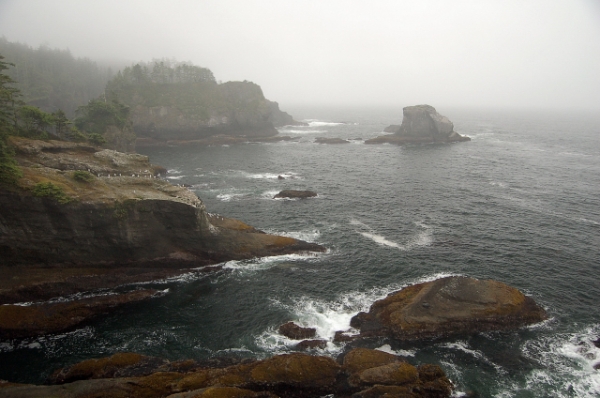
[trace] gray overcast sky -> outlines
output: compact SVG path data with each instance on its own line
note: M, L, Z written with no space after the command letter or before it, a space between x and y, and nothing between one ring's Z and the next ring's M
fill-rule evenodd
M141 0L0 0L0 36L36 47L44 43L54 48L70 49L74 56L98 59L150 60L154 58L171 57L210 68L218 80L250 80L260 84L267 98L280 102L282 106L303 104L378 105L402 106L423 103L439 106L469 106L558 107L600 109L600 0L441 1L277 0L159 1Z

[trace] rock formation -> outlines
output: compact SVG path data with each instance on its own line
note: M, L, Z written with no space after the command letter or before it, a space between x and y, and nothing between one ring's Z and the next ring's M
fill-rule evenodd
M385 128L383 132L390 132L395 134L381 136L365 141L366 144L386 143L399 144L397 145L416 143L439 143L463 141L469 141L470 137L462 136L454 131L454 125L447 117L440 115L431 105L417 105L403 108L403 120L401 125L391 125Z
M279 355L268 359L224 367L203 367L193 361L172 362L133 353L119 353L107 358L87 360L55 372L48 382L65 384L40 386L5 383L0 385L3 397L18 397L22 398L46 396L65 397L99 396L122 397L264 397L313 397L326 395L364 397L387 397L396 396L420 398L430 397L441 398L451 396L453 385L439 366L427 364L413 366L400 357L379 351L366 349L354 349L336 361L328 357L314 356L299 353Z
M275 127L288 126L308 126L308 123L296 121L293 117L286 112L279 109L279 104L276 102L267 100L270 109L269 120Z
M252 139L277 136L278 132L274 127L288 124L302 125L285 112L281 111L277 103L266 99L260 87L253 83L244 81L223 83L209 82L182 84L164 84L159 94L152 84L130 85L125 89L115 91L118 100L131 107L130 116L134 131L138 137L137 145L182 144L196 143L203 144L212 137L217 136Z
M332 138L322 137L318 137L315 139L315 143L322 144L347 144L351 142L338 137Z
M89 145L58 141L46 142L10 137L23 175L17 184L0 188L0 304L5 304L48 299L84 291L113 287L129 283L159 279L179 274L188 269L229 260L311 251L325 251L321 246L287 237L265 234L240 221L208 214L202 201L186 188L174 186L156 176L166 170L149 163L146 156L99 149ZM50 325L78 311L72 306L47 306L36 310L52 313L47 319L48 325L32 325L31 335L54 330ZM5 308L0 314L0 328L8 323L26 325L29 311L22 311L23 319L17 320L18 314ZM128 300L117 300L113 302L92 302L87 307L103 312L108 308L123 304ZM28 333L20 325L18 330L4 329L3 334L24 336ZM139 300L138 296L132 295L130 300Z
M305 198L316 197L317 193L313 191L305 190L304 191L300 190L283 190L273 197L276 198L288 198L292 199L301 198Z
M524 295L518 290L500 282L491 280L481 280L465 277L448 277L429 282L410 286L391 294L384 299L375 302L367 313L361 312L353 318L350 325L360 330L361 337L388 336L402 340L411 340L444 337L448 336L514 328L541 321L547 318L546 312L535 303L533 299Z

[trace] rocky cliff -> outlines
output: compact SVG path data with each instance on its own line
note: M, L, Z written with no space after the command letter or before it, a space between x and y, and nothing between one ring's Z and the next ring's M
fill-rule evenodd
M394 133L392 134L378 137L366 141L367 144L384 143L402 144L417 143L441 143L446 142L469 141L470 137L462 136L455 131L453 123L446 117L441 115L431 105L417 105L403 108L403 119L401 125L391 125L385 128L384 132Z
M289 238L266 234L239 221L209 214L201 200L186 188L174 186L158 177L165 169L150 164L147 157L139 154L127 154L82 144L58 141L37 141L12 137L10 141L23 174L16 185L4 185L0 191L0 304L43 299L95 289L112 287L127 283L151 280L179 274L188 269L229 260L311 251L324 251L321 246ZM0 314L0 330L3 323L2 316L16 316L4 307Z
M213 81L202 81L182 83L162 83L147 80L140 82L109 82L108 89L111 97L129 106L131 110L130 117L135 132L139 139L138 145L185 142L205 140L218 135L249 137L271 137L279 134L274 127L298 123L288 114L280 110L278 104L265 98L259 85L249 82L228 82L220 84Z

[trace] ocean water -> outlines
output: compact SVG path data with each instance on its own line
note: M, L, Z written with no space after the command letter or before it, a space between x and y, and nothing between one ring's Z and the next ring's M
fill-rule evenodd
M239 219L262 230L319 243L329 251L315 256L294 255L226 263L221 271L209 274L191 272L179 278L148 284L165 291L163 296L152 301L127 307L74 332L31 339L0 342L0 378L24 382L41 382L51 370L83 359L108 355L118 351L132 351L174 359L226 356L262 358L294 350L295 342L277 334L278 325L290 321L317 328L318 337L330 341L325 349L313 352L336 357L346 346L331 342L335 331L348 329L351 317L381 297L410 284L450 275L497 279L528 293L549 312L550 320L514 331L487 333L445 340L408 343L385 339L364 343L370 347L404 355L413 363L439 363L456 385L456 397L475 390L482 397L600 397L600 350L593 343L600 335L600 114L437 109L454 122L456 131L472 138L472 142L421 146L365 145L363 140L380 135L385 125L401 123L401 109L291 109L295 117L309 122L309 127L281 127L280 133L298 138L292 142L205 147L144 148L139 151L170 170L167 177L173 184L187 184L204 201L209 211ZM319 196L303 200L276 200L272 197L282 189L311 189ZM315 137L339 137L352 141L344 145L314 144Z

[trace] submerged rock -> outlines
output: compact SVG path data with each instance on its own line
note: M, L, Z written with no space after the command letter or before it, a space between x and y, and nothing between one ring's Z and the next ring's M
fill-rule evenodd
M368 313L360 313L351 319L351 326L360 329L361 337L380 336L388 336L402 340L411 340L515 328L528 324L539 322L547 318L545 310L537 305L532 298L526 296L516 289L495 280L481 280L465 277L448 277L429 282L413 285L391 294L384 299L376 301L371 307Z
M418 144L423 143L438 143L464 141L469 141L470 137L462 136L455 131L453 123L446 117L441 115L431 105L417 105L403 108L403 120L401 125L391 125L385 128L383 132L390 132L395 134L381 136L365 141L366 144L389 143L401 145L414 143Z
M313 191L305 190L306 191L296 190L283 190L273 197L276 198L305 198L316 197L317 193Z

